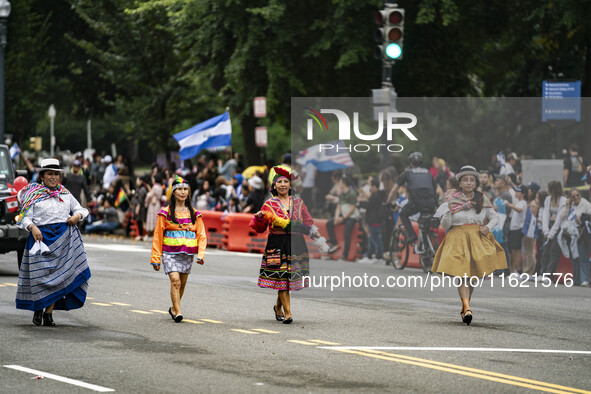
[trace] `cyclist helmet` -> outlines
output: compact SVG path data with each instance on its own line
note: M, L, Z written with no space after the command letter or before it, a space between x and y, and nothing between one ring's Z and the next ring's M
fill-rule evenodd
M410 164L413 166L419 166L423 164L423 157L422 153L418 152L414 152L409 155L408 160L409 164Z

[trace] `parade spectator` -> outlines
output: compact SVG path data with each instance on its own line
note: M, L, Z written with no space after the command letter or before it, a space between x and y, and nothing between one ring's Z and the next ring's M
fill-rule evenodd
M260 177L255 175L248 180L248 184L249 192L244 204L243 209L243 213L255 213L260 211L265 201L265 193L263 189L263 181Z
M112 162L112 158L110 155L106 155L102 160L105 166L104 174L102 180L103 189L108 189L109 185L117 178L117 170L115 166Z
M502 243L499 239L499 234L495 231L495 239L502 245L506 255L506 260L510 263L510 252L508 243L510 227L511 208L506 203L512 204L514 200L510 192L512 190L511 186L511 182L508 176L504 175L497 176L495 183L495 188L497 193L497 197L495 201L495 206L497 207L497 211L500 215L499 220L501 224L502 236Z
M199 211L212 210L212 208L215 204L215 201L211 195L210 185L208 180L203 180L199 189L194 192L192 199L192 203L195 208Z
M588 262L590 250L587 237L580 238L588 229L583 227L582 225L585 218L591 218L591 203L581 196L581 192L574 188L569 191L569 196L565 204L558 213L556 220L550 231L551 235L555 234L559 245L563 255L569 258L573 267L573 285L581 285L584 281L586 287L589 283L589 277Z
M151 258L151 264L154 270L159 271L162 263L164 271L169 277L171 286L170 293L172 304L168 311L175 323L180 323L183 319L180 304L185 288L187 280L192 268L194 255L198 264L204 264L204 256L207 244L206 232L201 214L193 208L190 199L190 191L187 181L177 175L171 185L172 193L168 202L168 206L158 212L157 223L155 227Z
M384 191L379 189L379 181L376 179L372 179L371 182L370 197L366 202L361 205L366 209L365 216L365 221L368 227L369 232L367 258L359 261L361 263L365 262L380 263L384 263L383 256L383 250L384 244L382 234L382 227L384 223L385 213L384 204L386 200L386 196ZM372 255L375 255L375 260L370 259Z
M511 254L509 270L511 274L522 272L522 240L523 236L522 232L527 212L527 202L523 199L527 192L527 191L523 185L513 187L516 193L516 199L515 203L507 202L506 206L510 208L514 213L510 221L508 243L509 249Z
M16 308L33 311L33 321L34 325L55 326L53 319L53 310L69 310L81 308L85 302L89 279L91 275L79 229L76 224L88 215L88 211L82 207L67 189L60 184L60 175L64 172L57 159L49 158L41 161L38 171L40 183L32 182L23 190L21 209L18 222L20 228L27 229L30 233L26 244L19 275L16 303Z
M288 324L293 322L290 299L290 291L309 287L309 283L304 278L309 276L309 262L308 251L304 238L305 234L314 239L321 237L302 199L292 193L292 173L286 169L275 167L271 190L272 197L265 202L261 210L256 213L250 225L255 231L262 233L269 228L269 236L262 260L258 282L259 287L272 289L278 291L276 302L273 308L276 320Z
M540 185L538 183L534 182L530 182L526 187L528 191L526 201L530 202L535 200L538 193L540 189Z
M120 227L119 215L116 208L112 204L110 199L102 199L102 205L98 209L98 214L104 219L88 224L85 228L85 233L88 234L94 233L105 232L110 233L116 229Z
M132 218L136 221L138 228L138 234L135 238L135 240L140 240L143 238L144 230L144 226L146 218L146 208L145 203L147 195L150 189L149 183L147 177L136 177L136 187L135 192L132 198L132 206L133 214Z
M523 268L523 272L529 275L531 280L536 278L531 276L535 273L536 260L535 255L536 254L535 243L538 236L539 228L537 218L539 210L538 202L534 199L533 201L529 202L525 217L524 224L522 230L522 247L524 259Z
M342 253L341 259L347 260L351 243L351 236L355 225L360 217L359 211L356 207L357 199L357 194L351 186L353 181L347 177L343 177L340 181L340 189L339 200L333 217L327 221L326 225L329 238L329 243L331 246L330 253L334 253L340 246L337 242L334 227L338 225L344 224L345 228L344 233L344 247Z
M231 152L227 152L228 159L225 163L219 158L217 163L218 167L218 173L224 177L227 181L231 181L233 176L235 173L237 166L237 161L232 157Z
M327 195L325 195L325 211L331 215L334 213L339 201L340 190L341 192L340 185L341 185L340 181L343 175L341 170L337 170L332 172L331 173L331 178L332 186Z
M72 166L70 173L66 174L62 183L72 194L77 201L82 205L81 193L84 192L85 201L87 202L91 200L91 197L87 183L87 180L83 173L81 169L81 161L77 159L73 161Z
M517 163L517 154L513 152L512 152L507 155L507 159L505 165L500 168L499 176L500 175L504 175L515 174L515 168L514 168Z
M542 274L542 253L545 241L545 237L542 230L544 218L544 205L546 198L549 194L544 190L540 190L537 194L535 200L538 206L537 224L538 228L536 246L536 264L534 272L534 275L538 274L538 276ZM535 276L533 279L535 280Z
M480 171L480 188L479 186L480 191L486 194L490 201L494 201L496 197L496 192L494 188L492 178L489 172L487 171Z
M475 276L481 278L492 273L496 270L506 268L507 264L502 247L495 240L490 231L495 228L498 218L487 196L477 190L480 176L473 166L464 166L456 176L461 190L447 194L446 202L448 211L443 214L440 225L446 229L450 229L437 251L432 267L432 271L465 278L458 287L458 291L462 304L461 317L463 322L470 326L473 318L470 308L470 302L473 290L469 278Z
M582 183L581 179L584 175L584 171L583 158L580 156L578 151L579 149L577 144L574 143L569 146L568 156L564 158L563 171L563 182L566 187L571 187L581 185Z
M550 274L554 273L559 262L561 252L556 235L558 228L557 226L556 231L551 231L554 227L558 214L565 204L567 199L562 194L562 186L560 181L552 181L548 183L547 189L548 195L544 202L544 211L543 216L542 229L544 236L544 247L542 253L542 272Z
M314 195L316 175L316 167L313 163L309 162L304 165L301 171L303 180L302 181L302 192L301 196L304 201L310 210L313 211L315 208L315 200Z
M146 197L145 204L147 209L146 214L146 235L145 239L152 237L156 226L157 218L157 213L159 212L161 205L161 198L163 193L162 182L162 177L160 174L152 175L151 183L152 181L152 189L148 193Z

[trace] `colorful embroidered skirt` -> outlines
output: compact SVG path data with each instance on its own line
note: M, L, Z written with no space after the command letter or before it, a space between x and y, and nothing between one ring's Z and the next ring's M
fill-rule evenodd
M432 272L444 273L453 276L473 276L482 277L493 273L495 270L507 268L507 264L505 254L503 249L494 238L494 236L490 233L484 236L479 232L479 225L470 225L456 226L451 229L445 237L438 249L432 267Z
M269 288L275 290L299 290L305 287L309 287L309 279L303 279L309 275L309 258L308 251L303 234L270 234L262 260L258 282L258 287ZM267 256L277 249L281 251L280 265L271 267L267 267Z
M87 281L91 276L79 229L75 226L70 226L66 223L38 226L43 236L43 243L48 246L50 252L30 254L30 250L36 242L30 233L26 245L20 270L16 299L16 305L17 309L36 311L55 303L54 310L68 310L80 308L85 304L88 285Z

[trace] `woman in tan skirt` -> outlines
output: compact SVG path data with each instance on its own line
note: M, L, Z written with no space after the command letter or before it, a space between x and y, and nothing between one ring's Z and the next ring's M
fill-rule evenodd
M461 319L469 326L473 318L470 308L470 301L473 289L470 283L470 277L477 277L481 279L499 269L508 268L503 248L496 242L490 231L496 227L499 219L486 195L476 190L479 185L479 174L473 166L464 166L456 176L459 184L460 191L451 190L446 194L441 224L446 230L450 229L439 247L434 260L432 271L449 275L463 277L462 284L457 288L462 304Z

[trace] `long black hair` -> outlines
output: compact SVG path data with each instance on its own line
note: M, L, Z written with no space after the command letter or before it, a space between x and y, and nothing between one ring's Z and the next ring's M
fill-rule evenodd
M474 208L478 215L481 211L483 207L484 203L484 198L483 193L476 189L480 186L480 182L478 177L475 177L476 185L474 190L472 199L476 204ZM459 179L458 182L459 184ZM460 189L461 191L461 186Z
M192 224L195 224L196 220L196 212L192 205L190 195L191 197L191 190L189 186L189 191L188 196L185 200L185 205L189 210ZM175 211L176 207L176 199L174 195L174 189L171 194L170 201L169 201L171 221L176 224L178 224ZM172 188L177 184L186 183L182 178L178 177L172 182Z

